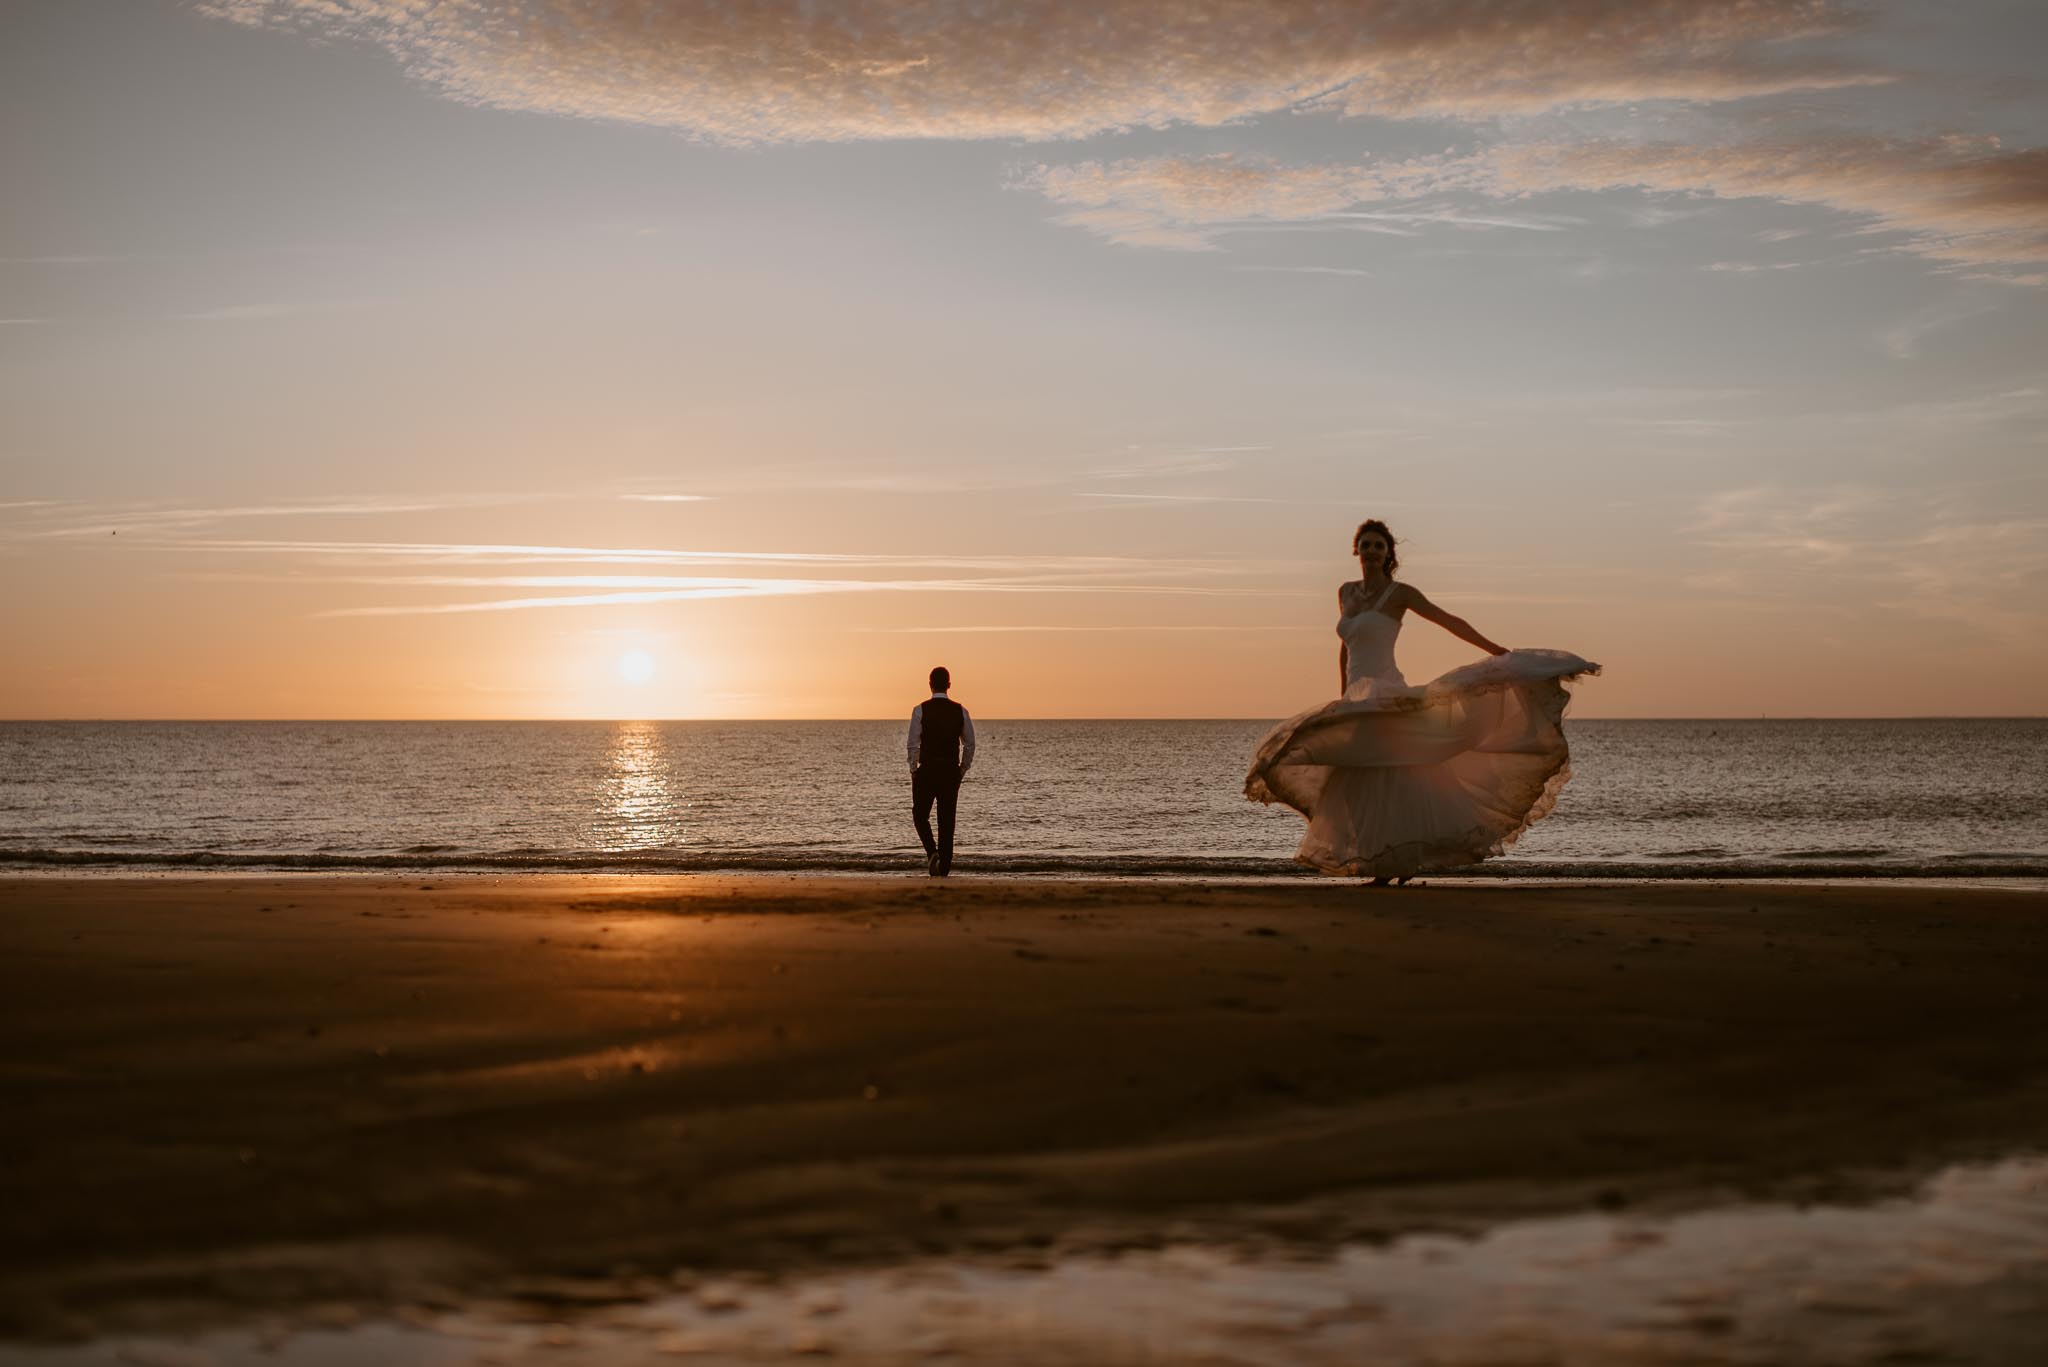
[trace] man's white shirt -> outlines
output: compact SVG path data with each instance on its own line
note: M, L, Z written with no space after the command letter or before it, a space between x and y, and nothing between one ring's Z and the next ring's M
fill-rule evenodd
M910 768L915 771L920 759L924 704L920 704L912 711L907 743L907 755ZM963 705L962 710L961 754L960 769L963 777L973 761L976 746L974 726L971 717ZM940 690L933 693L933 699L948 699L947 691Z

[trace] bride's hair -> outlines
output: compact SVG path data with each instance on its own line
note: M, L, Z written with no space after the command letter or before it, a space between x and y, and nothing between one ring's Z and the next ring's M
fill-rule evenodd
M1376 532L1385 539L1389 550L1384 568L1390 577L1396 572L1398 565L1397 543L1387 524L1378 519L1370 519L1360 524L1353 536L1352 551L1355 556L1358 552L1361 540L1369 532Z

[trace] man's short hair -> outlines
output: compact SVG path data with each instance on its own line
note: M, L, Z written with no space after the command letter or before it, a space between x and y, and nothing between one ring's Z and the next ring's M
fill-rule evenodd
M941 666L932 668L929 677L930 686L935 692L948 690L950 683L950 675L946 667Z

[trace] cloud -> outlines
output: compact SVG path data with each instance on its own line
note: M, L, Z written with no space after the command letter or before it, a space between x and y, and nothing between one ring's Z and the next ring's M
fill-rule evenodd
M1969 273L1961 278L2013 286L2034 287L2048 286L2048 271L2022 271L2005 270Z
M1079 491L1074 496L1088 499L1113 501L1122 504L1278 504L1308 506L1325 506L1328 500L1314 499L1292 499L1256 496L1156 493L1120 493Z
M1898 360L1912 360L1920 356L1922 340L1931 334L1992 312L1992 306L1979 300L1950 300L1917 310L1880 331L1876 342L1888 355Z
M645 604L740 597L790 596L839 591L852 587L886 587L845 581L786 579L737 579L708 577L692 581L677 580L668 588L611 589L607 591L423 604L379 605L332 609L314 613L315 617L375 617L429 615ZM426 577L418 582L423 586L458 586L466 581L445 582ZM594 576L590 587L601 587L605 580ZM496 587L516 587L517 579Z
M1221 124L1259 114L1304 109L1398 117L1490 118L1568 106L1658 99L1715 100L1871 82L1878 76L1806 50L1798 41L1851 28L1855 10L1843 0L1168 0L1014 0L998 5L963 5L954 0L843 0L813 5L777 0L677 0L664 4L585 0L203 0L199 12L245 24L367 39L387 47L411 75L468 104L673 127L709 139L735 143L923 138L1061 140L1125 128Z
M1724 491L1706 499L1688 533L1721 555L1722 568L1694 577L1692 586L1717 592L1756 593L1759 601L1809 612L1832 602L1862 610L1900 611L1963 625L2008 644L2025 646L2039 641L2046 617L2040 607L2048 580L2048 520L2037 516L2001 517L1967 512L1958 499L1969 487L1948 484L1938 494L1850 485L1803 491L1763 485ZM2012 480L1987 482L2011 500Z
M842 593L1124 594L1257 598L1275 592L1255 581L1278 562L1210 559L1064 555L919 556L793 551L731 551L636 547L613 548L530 544L176 539L153 544L191 554L279 556L300 562L288 573L200 572L190 577L217 582L254 581L445 590L487 590L500 596L423 603L385 604L329 609L320 616L407 616ZM738 569L738 574L660 573L670 567L681 570ZM790 576L765 573L777 569L796 569Z
M1075 633L1229 633L1234 635L1258 632L1278 632L1291 634L1314 633L1320 635L1328 630L1324 625L1274 624L1175 624L1141 623L1112 625L1031 624L920 625L856 628L861 632L881 634L948 634Z
M2048 262L2048 148L2008 149L1994 139L1951 137L1906 140L1825 131L1814 135L1715 143L1588 141L1498 145L1468 154L1357 164L1292 165L1231 155L1156 158L1035 167L1020 182L1068 209L1060 219L1127 244L1208 250L1218 232L1289 222L1344 223L1362 203L1464 195L1505 202L1558 191L1637 191L1817 206L1864 218L1863 231L1902 233L1906 250L1946 263L1994 267ZM1573 220L1495 217L1432 209L1371 215L1374 221L1552 229ZM1712 269L1740 269L1723 261Z
M1715 419L1692 417L1668 418L1625 418L1615 420L1614 425L1630 428L1654 435L1711 438L1721 437L1748 424L1747 419Z
M183 321L247 321L266 320L287 317L303 311L302 306L280 303L253 303L248 304L223 306L195 312L180 313L168 315L171 319Z
M2039 643L2048 620L2040 605L2048 588L2048 518L1949 520L1926 529L1915 538L1912 553L1902 558L1896 571L1903 584L1901 593L1887 605L1928 617L1962 622L2008 644L2027 646Z
M1582 225L1585 220L1574 217L1464 213L1446 209L1397 211L1351 211L1335 216L1342 222L1359 221L1364 222L1417 225L1445 224L1464 227L1502 229L1553 233L1567 231L1570 227Z
M2014 389L1965 391L1938 398L1918 398L1881 406L1861 406L1847 413L1832 416L1832 421L1856 420L1873 422L1886 428L1912 427L1950 439L1963 430L1982 428L2015 430L2037 448L2048 442L2048 393L2036 385Z
M513 576L505 579L422 576L415 578L395 577L375 582L431 587L550 588L589 588L603 591L422 604L364 606L328 610L313 615L327 617L426 615L658 603L741 597L805 596L832 593L1123 594L1211 597L1270 596L1270 590L1182 584L1057 582L1040 579L909 579L905 580L717 577Z
M1434 163L1387 163L1380 165L1290 165L1263 158L1225 153L1198 157L1157 157L1036 166L1021 173L1017 183L1067 207L1058 220L1127 245L1210 251L1217 231L1278 224L1336 220L1361 202L1425 193L1441 174ZM1408 224L1353 217L1351 226L1405 236L1415 234Z
M53 538L98 537L113 529L146 535L172 534L229 520L313 516L371 515L423 512L520 501L512 497L487 495L433 498L395 496L341 497L285 503L204 507L187 506L169 507L138 505L75 508L70 524L44 530L37 535Z
M1859 533L1885 498L1880 491L1864 486L1842 486L1822 492L1792 491L1772 484L1721 491L1706 498L1689 530L1704 544L1748 563L1763 555L1815 565L1841 564L1866 549Z
M0 265L75 265L108 264L169 259L159 254L51 254L47 255L30 255L0 256Z
M1133 455L1118 464L1101 466L1087 472L1092 478L1118 481L1158 478L1172 478L1226 471L1238 467L1237 455L1268 451L1272 447L1265 445L1223 447L1203 447L1146 455Z
M1358 281L1371 281L1372 273L1360 270L1357 266L1231 266L1231 271L1255 271L1269 275L1347 275Z
M652 547L595 547L507 543L386 542L210 539L170 543L187 551L296 556L331 565L373 565L394 563L502 565L563 564L631 566L805 566L957 572L968 571L1096 576L1242 573L1250 562L1215 559L1156 559L1110 556L1050 555L918 556L828 552L695 550Z
M1630 189L1814 205L1865 217L1869 229L1904 233L1909 251L1941 261L1983 265L2048 262L2048 148L2006 149L1996 139L1952 137L1905 140L1846 133L1821 134L1714 144L1599 141L1498 147L1476 157L1442 162L1446 186L1458 185L1493 196L1516 197L1553 191Z
M228 305L188 312L173 313L164 316L173 321L222 322L261 321L281 319L307 314L358 310L380 306L384 301L375 298L360 297L348 299L288 302L270 301Z

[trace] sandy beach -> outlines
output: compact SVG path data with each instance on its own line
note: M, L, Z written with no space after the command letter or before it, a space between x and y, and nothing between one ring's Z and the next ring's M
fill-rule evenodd
M0 1017L6 1162L0 1165L0 1329L15 1342L221 1324L249 1314L381 1313L602 1283L629 1297L699 1273L874 1267L905 1258L1237 1240L1322 1247L1553 1212L1682 1210L1742 1199L1852 1201L1903 1189L1943 1164L2036 1150L2048 1126L2048 893L1951 885L1445 885L1373 893L1350 884L522 876L518 877L35 878L0 881Z

